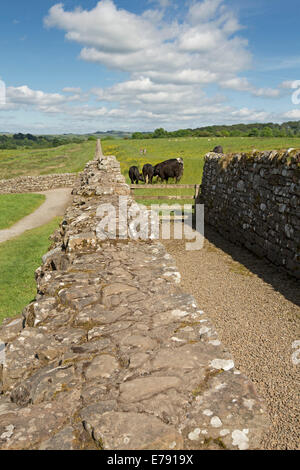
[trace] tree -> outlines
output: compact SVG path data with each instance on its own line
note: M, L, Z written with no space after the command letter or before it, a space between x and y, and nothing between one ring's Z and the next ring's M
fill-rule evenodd
M155 138L161 138L166 136L167 134L167 130L166 132L163 128L159 128L154 131L153 136Z
M259 130L256 128L252 128L249 132L249 137L258 137L259 135Z
M240 130L236 129L233 129L230 133L231 136L234 137L238 137L242 135L240 134L242 134Z
M25 136L24 134L20 133L16 134L14 134L13 137L13 139L18 140L24 140Z
M28 133L27 135L26 133L26 137L28 140L37 141L37 137L33 135Z
M223 130L222 132L221 130L221 135L224 137L229 137L230 135L229 131L225 130Z
M142 133L140 132L134 132L132 135L132 139L143 139L144 137Z
M273 137L273 132L271 128L267 126L263 128L261 135L263 137Z

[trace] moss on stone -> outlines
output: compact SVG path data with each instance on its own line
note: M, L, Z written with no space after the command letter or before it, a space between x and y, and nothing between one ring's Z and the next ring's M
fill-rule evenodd
M221 448L221 449L226 450L227 448L225 444L220 437L216 438L209 437L204 439L204 444L205 446L209 446L212 442Z
M185 328L186 327L191 327L200 325L200 322L198 321L194 322L182 322L176 330L174 330L174 333L176 333L180 330Z
M202 382L197 388L192 391L192 395L193 395L195 399L197 396L202 395L204 391L208 389L210 379L211 379L220 374L221 373L222 373L225 371L222 369L218 370L208 370Z

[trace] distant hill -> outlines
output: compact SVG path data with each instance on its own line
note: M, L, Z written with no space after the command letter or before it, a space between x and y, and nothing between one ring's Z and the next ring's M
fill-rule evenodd
M99 131L95 132L92 134L85 134L88 135L93 135L99 138L111 137L118 138L129 138L132 136L132 132L126 131L128 132L115 130L110 130L108 131Z
M300 137L300 121L289 121L281 124L275 123L262 123L206 126L193 129L189 128L172 131L168 131L162 128L155 129L153 132L135 132L115 130L99 131L82 134L68 133L53 135L48 134L42 135L20 134L14 134L6 132L0 132L0 148L13 148L7 145L19 146L20 145L28 145L32 146L33 142L35 146L45 146L50 143L50 146L62 145L62 143L77 142L90 138L111 139L141 139L154 138L177 137L273 137ZM10 143L6 138L10 137Z

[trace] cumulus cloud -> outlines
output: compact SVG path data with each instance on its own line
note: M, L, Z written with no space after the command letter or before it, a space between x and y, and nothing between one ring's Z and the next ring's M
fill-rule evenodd
M7 87L7 96L10 102L17 104L45 105L64 102L65 100L64 96L57 93L46 93L42 91L38 90L32 90L26 85L18 87Z
M93 9L89 11L78 8L71 12L65 11L62 4L57 4L51 7L49 14L44 20L47 27L57 27L67 31L66 38L86 45L107 54L116 53L125 53L129 54L142 49L146 49L155 44L159 44L164 38L166 31L158 31L153 23L146 18L134 14L122 9L117 9L112 0L101 0Z
M189 10L188 14L188 18L191 23L202 23L214 19L218 11L218 9L223 2L223 0L205 0L202 2L197 2L192 5Z
M240 118L241 119L245 120L249 122L254 121L252 122L259 121L265 121L270 117L270 113L269 112L261 111L254 111L245 107L238 110L236 110L231 112L231 116Z
M280 87L284 89L290 89L294 88L294 85L295 81L289 80L287 81L285 81L280 84Z
M133 99L136 102L142 101L146 99L153 102L162 100L164 102L169 100L180 99L185 95L191 95L191 90L189 86L182 86L182 84L156 83L148 77L141 77L116 84L109 88L96 88L92 90L99 100L106 101L119 101L132 102Z
M245 91L251 93L253 96L271 98L275 98L280 96L280 89L264 88L256 88L249 82L247 78L242 77L235 77L230 79L226 80L220 82L221 87L230 89L238 91Z
M118 7L112 0L101 0L90 10L78 7L69 12L62 3L52 5L44 21L46 28L57 28L64 31L66 39L80 44L79 56L83 61L94 62L127 74L127 79L110 87L94 88L91 92L95 104L87 104L90 96L76 87L64 87L61 93L47 93L24 86L8 89L10 106L33 106L48 114L58 113L68 115L75 120L84 118L106 123L112 121L118 128L124 119L128 127L151 128L155 125L164 124L174 128L182 124L189 126L219 122L263 120L267 118L267 113L246 108L236 109L229 106L224 96L217 94L211 98L206 93L206 86L217 85L223 90L228 89L249 94L259 98L278 98L281 90L270 88L258 88L251 84L248 79L240 76L252 65L247 39L238 35L242 28L235 13L226 5L225 0L195 0L188 2L181 9L181 17L166 15L177 4L168 0L149 0L150 8L139 15Z
M283 114L283 119L296 120L300 120L300 109L298 108L299 109L294 109L287 112Z
M224 5L223 0L212 0L193 3L180 23L176 21L166 21L161 13L155 16L155 9L150 16L149 10L140 16L116 7L112 0L101 0L92 10L77 9L71 12L65 10L62 4L53 5L45 19L46 27L56 27L65 31L67 39L77 42L82 45L80 56L83 60L101 63L109 67L132 73L148 73L153 75L158 70L171 78L173 74L180 71L195 72L205 71L209 74L235 72L239 71L251 63L251 56L247 48L247 41L235 35L240 28L237 20L234 16ZM158 75L155 80L160 80Z
M225 4L223 0L212 0L196 1L191 4L181 21L166 21L162 13L155 10L148 10L140 16L122 9L118 9L112 0L102 0L91 10L76 9L70 12L65 10L62 4L53 5L45 19L46 27L56 27L65 31L67 39L78 42L82 47L80 54L81 59L97 63L129 73L134 77L142 75L147 76L157 83L205 84L222 82L225 88L249 92L253 95L264 97L278 97L278 90L257 88L236 75L251 65L251 57L246 39L239 37L237 33L242 29L236 16ZM170 3L161 1L160 6L165 7Z
M7 101L7 105L9 109L20 106L32 106L42 111L51 112L58 112L60 108L58 106L68 103L78 101L81 99L80 95L75 95L67 96L57 93L47 93L43 91L39 90L34 90L26 85L16 87L7 87L6 92Z

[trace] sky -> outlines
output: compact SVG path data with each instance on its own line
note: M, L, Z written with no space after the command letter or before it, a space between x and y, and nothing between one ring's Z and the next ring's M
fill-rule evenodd
M300 120L300 101L299 0L66 0L62 3L51 0L12 0L0 3L0 132L63 133L82 133L111 130L136 131L149 131L162 127L168 130L226 124Z

